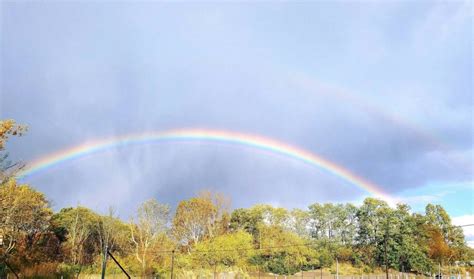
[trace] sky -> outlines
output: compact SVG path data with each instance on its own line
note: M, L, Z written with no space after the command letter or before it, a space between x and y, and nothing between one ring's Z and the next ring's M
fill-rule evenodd
M28 163L58 151L100 139L138 133L166 131L176 129L208 129L262 136L308 151L334 163L376 185L389 195L410 205L414 212L422 212L427 203L443 204L457 224L474 223L473 77L473 4L469 1L400 1L374 2L339 1L289 2L280 1L250 2L166 2L56 1L26 2L1 1L0 118L12 118L29 126L28 134L9 142L7 148L11 158ZM102 211L113 205L122 216L128 216L142 202L151 197L172 205L205 189L221 192L231 197L234 208L264 203L291 208L303 208L315 202L351 202L360 204L370 193L323 169L290 158L249 147L204 141L171 142L122 146L61 163L22 179L49 196L55 209L81 204ZM465 230L469 241L474 242L474 232Z

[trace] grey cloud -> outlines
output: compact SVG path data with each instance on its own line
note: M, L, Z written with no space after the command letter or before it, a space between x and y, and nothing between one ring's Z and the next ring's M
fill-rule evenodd
M4 4L2 34L2 99L1 116L14 118L32 127L27 136L11 142L9 148L14 157L27 160L92 139L135 132L190 127L222 129L259 134L296 145L321 155L384 187L387 192L394 193L434 181L468 180L472 177L472 98L466 100L465 93L473 88L463 88L456 103L470 103L463 108L453 107L449 87L435 90L422 79L416 84L406 77L410 74L390 68L402 62L389 59L394 52L375 27L365 34L368 43L357 43L355 54L345 49L341 58L326 48L322 41L306 39L298 21L287 30L302 32L286 34L284 29L260 37L250 28L253 22L260 28L267 27L283 16L259 23L257 11L245 16L236 9L205 9L180 11L173 5L146 6L98 5L66 5ZM153 194L168 203L193 195L202 188L214 188L233 196L235 206L250 205L257 202L276 202L298 207L311 202L336 199L345 200L365 194L338 178L300 163L238 148L215 145L164 144L125 148L75 161L33 178L29 181L48 194L59 207L81 202L98 208L112 200L125 212ZM370 90L348 90L349 99L341 98L331 85L303 86L295 76L297 65L285 66L285 60L295 58L303 64L300 70L317 79L321 73L340 70L345 65L342 60L349 57L352 62L369 55L368 46L383 50L372 61L353 68L351 75L340 74L340 79L349 84L365 83ZM399 124L357 102L371 98L379 110L401 116L420 125L449 143L453 147L445 150L432 145L405 126ZM334 68L316 67L311 57L325 58ZM379 80L378 62L392 70ZM314 47L321 53L298 54L300 44L302 49ZM450 162L465 162L466 168L453 167ZM356 31L364 30L364 23L358 18ZM284 43L287 37L296 40L269 47L269 43ZM296 49L285 57L282 49ZM286 28L282 23L275 28Z

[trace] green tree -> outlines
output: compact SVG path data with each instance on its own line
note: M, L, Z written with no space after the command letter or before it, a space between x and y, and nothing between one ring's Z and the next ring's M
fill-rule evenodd
M255 256L251 260L252 263L262 269L277 274L293 274L302 269L308 269L319 265L319 256L314 249L312 249L308 243L297 235L296 234L286 230L280 226L264 226L266 225L260 227L261 241L260 248Z
M214 238L202 241L196 244L190 256L192 259L193 267L202 267L203 263L207 268L220 267L236 267L241 269L246 268L248 264L247 261L253 254L253 241L252 237L248 232L241 231L221 235Z
M56 233L63 236L61 238L65 240L63 247L64 254L67 255L66 258L72 269L72 271L78 278L83 268L86 265L92 264L96 255L99 254L96 226L100 219L98 214L87 208L79 206L75 208L64 208L54 215L52 220Z
M233 211L231 215L230 227L232 231L244 230L254 236L254 238L258 238L258 234L259 230L258 229L263 223L263 217L261 213L250 209L240 208Z
M308 224L310 223L311 217L308 211L303 210L299 209L294 209L290 212L289 221L289 229L301 237L307 239L310 237L309 225Z
M430 271L432 267L432 263L427 255L427 247L423 245L426 241L426 237L424 233L423 221L419 218L424 218L417 214L410 214L410 209L408 205L399 204L394 214L394 217L398 226L394 232L392 232L394 240L397 244L396 249L392 254L391 261L391 266L402 271L411 271L419 273L422 273Z
M370 198L366 198L357 212L358 229L356 238L357 248L363 262L372 267L376 266L377 262L380 263L381 246L384 242L384 236L386 232L386 226L384 226L383 220L385 216L390 210L387 203L381 200Z

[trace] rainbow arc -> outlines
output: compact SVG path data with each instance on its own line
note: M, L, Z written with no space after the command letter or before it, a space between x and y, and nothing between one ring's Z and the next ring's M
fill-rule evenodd
M69 161L90 155L106 151L113 148L121 146L138 145L165 142L200 141L225 143L249 147L294 159L321 169L343 180L364 190L376 197L384 200L391 204L395 204L395 199L386 194L381 187L359 176L347 169L319 155L298 147L273 139L261 136L229 131L202 129L181 129L159 132L149 132L136 134L132 134L96 140L52 153L31 162L27 167L19 176L25 178L35 175Z

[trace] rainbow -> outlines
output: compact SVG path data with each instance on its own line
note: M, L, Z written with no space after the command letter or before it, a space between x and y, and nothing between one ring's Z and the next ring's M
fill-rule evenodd
M35 160L28 164L26 168L18 177L26 178L44 171L68 161L74 160L89 155L109 150L116 147L164 142L189 141L201 141L227 143L250 147L291 158L322 169L329 173L338 177L370 193L374 196L382 199L386 201L390 204L394 204L394 199L386 194L380 187L358 176L345 168L318 155L297 147L270 138L242 133L227 131L203 129L182 129L160 132L149 132L137 134L131 134L96 140L52 153Z

